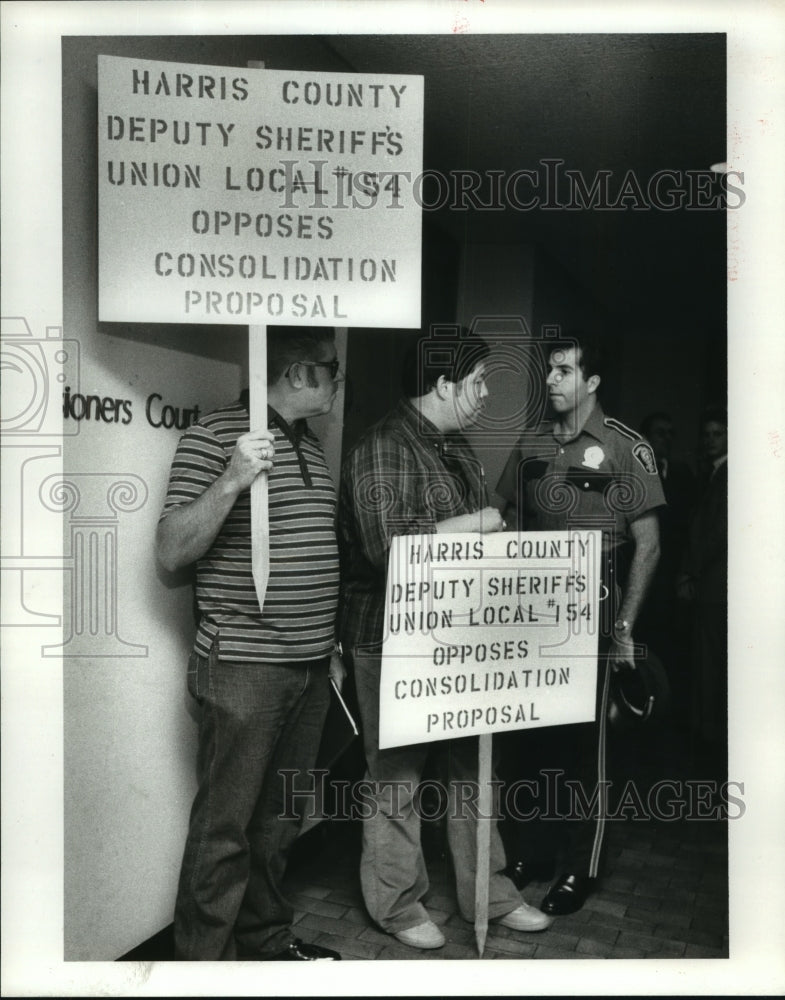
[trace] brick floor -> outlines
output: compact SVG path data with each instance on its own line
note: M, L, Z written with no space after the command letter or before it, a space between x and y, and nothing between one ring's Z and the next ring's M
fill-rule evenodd
M602 883L579 912L558 919L544 932L521 934L491 923L482 959L712 959L728 957L728 880L727 821L639 820L613 820L607 824L607 864ZM423 842L431 882L426 904L447 939L444 948L425 952L403 946L373 925L365 909L359 882L360 828L356 823L329 821L316 826L300 838L291 857L285 888L296 909L295 932L304 939L336 949L348 961L384 959L430 961L478 959L474 928L457 913L453 875L442 836L434 836L435 826L425 824ZM702 776L700 763L691 762L669 732L629 755L626 778L633 776L644 794L654 781L664 778L675 781ZM173 950L171 926L123 958L140 960L171 959ZM523 889L523 899L538 906L549 884L535 881Z
M726 821L628 819L609 822L607 872L598 889L579 913L557 918L547 931L524 935L490 924L483 959L719 958L728 957L727 825ZM431 888L425 904L447 939L443 949L425 952L403 946L373 925L364 908L359 881L360 830L356 824L330 820L303 836L290 864L286 887L297 908L297 932L308 940L337 949L345 959L457 960L478 958L473 926L458 915L450 863L437 839L426 851ZM676 779L692 773L680 758L661 753L647 756L645 765L637 765L636 779L642 788L661 777ZM522 897L533 905L539 905L548 883L534 882L523 889Z

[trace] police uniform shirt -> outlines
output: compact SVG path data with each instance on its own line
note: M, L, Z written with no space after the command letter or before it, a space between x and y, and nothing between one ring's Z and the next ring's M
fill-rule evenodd
M497 492L517 508L518 530L545 531L576 529L602 529L605 548L618 546L630 538L629 525L644 514L666 504L653 453L647 442L637 433L615 419L606 417L597 403L582 429L570 440L560 441L554 435L557 426L548 422L522 434L512 451L498 483Z

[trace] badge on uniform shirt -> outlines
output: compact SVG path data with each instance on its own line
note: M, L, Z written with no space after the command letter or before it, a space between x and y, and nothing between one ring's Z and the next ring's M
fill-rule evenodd
M583 459L582 466L592 469L598 470L605 457L605 455L601 447L595 445L586 448Z
M648 474L657 475L657 466L653 451L649 445L644 441L640 441L632 448L632 453Z

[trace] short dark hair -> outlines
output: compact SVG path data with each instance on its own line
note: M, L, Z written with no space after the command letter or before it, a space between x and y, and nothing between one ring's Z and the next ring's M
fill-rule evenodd
M712 422L719 423L727 428L728 424L727 414L727 410L720 406L707 406L701 414L700 426L704 428L707 423Z
M402 375L402 386L404 394L410 398L424 396L435 386L441 376L455 383L459 382L473 371L490 353L490 347L482 338L461 327L436 327L427 335L421 336L411 343L404 359Z
M585 381L593 375L602 377L605 372L606 350L604 340L599 333L578 330L567 333L567 339L574 341L579 354L578 363Z
M672 424L672 419L669 413L665 411L655 411L644 417L640 425L640 431L643 436L648 438L654 423L658 421L666 421Z
M292 364L301 361L314 361L320 346L333 342L335 337L334 327L305 327L267 326L267 370L268 384L275 384Z

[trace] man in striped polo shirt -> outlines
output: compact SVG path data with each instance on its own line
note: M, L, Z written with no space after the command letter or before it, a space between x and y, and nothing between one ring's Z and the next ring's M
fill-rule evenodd
M282 768L305 780L315 761L329 701L328 675L343 680L343 666L334 652L339 577L335 528L335 492L320 444L306 424L306 418L330 412L337 390L338 370L333 330L310 328L268 328L268 430L249 429L248 396L205 417L187 430L178 444L157 536L159 560L170 572L196 563L196 593L200 619L188 670L188 687L199 706L198 790L193 804L179 882L174 925L176 957L182 960L280 959L285 960L339 959L338 953L296 939L291 931L292 910L280 891L288 855L297 834L298 822L278 817L285 812ZM250 485L261 472L268 473L270 573L264 606L260 611L252 574Z

